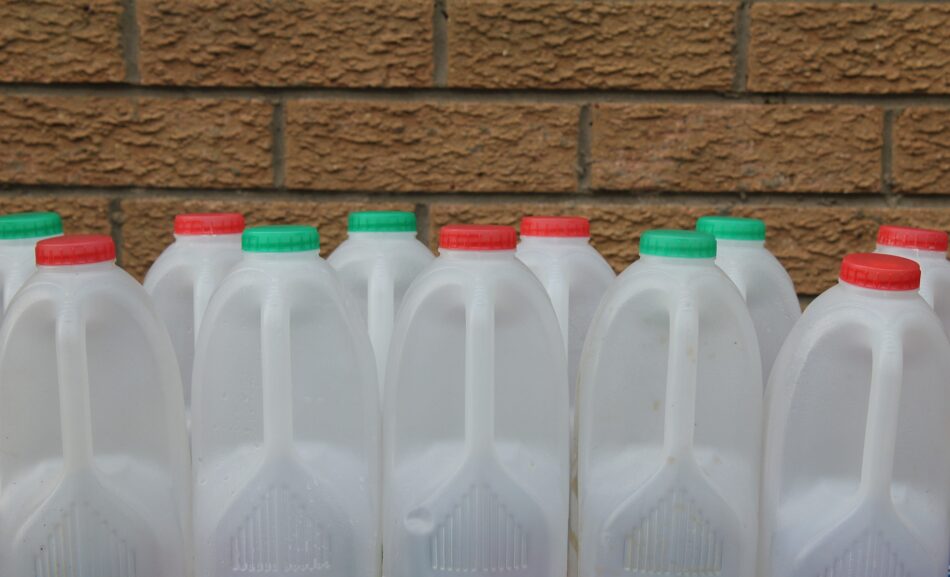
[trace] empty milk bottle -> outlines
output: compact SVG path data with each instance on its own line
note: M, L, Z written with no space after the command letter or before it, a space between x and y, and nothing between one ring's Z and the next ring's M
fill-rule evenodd
M904 257L916 261L921 269L921 277L919 293L934 309L948 334L950 334L950 261L947 260L948 234L943 231L894 226L880 226L878 234L876 252Z
M528 266L544 285L556 312L567 352L568 364L568 377L572 414L576 395L577 368L589 325L604 293L615 278L615 273L608 263L590 244L590 223L585 217L536 216L523 218L521 222L521 240L517 249L517 257Z
M915 262L891 255L855 254L843 259L839 284L824 293L810 305L789 336L778 357L770 379L763 492L761 577L935 577L946 571L950 539L948 512L950 505L950 457L946 443L950 435L950 392L946 380L950 370L950 345L935 314L917 292L921 272Z
M640 260L628 268L608 291L590 330L580 370L579 401L579 448L580 543L579 576L592 577L699 575L755 577L763 398L760 361L753 324L739 292L714 262L717 243L712 236L698 232L657 230L645 233L640 240Z
M33 212L4 215L0 216L0 319L14 296L26 280L35 270L35 244L42 239L62 235L63 229L60 217L56 212Z
M36 246L37 273L28 280L12 304L0 330L0 576L33 577L179 577L191 575L191 515L189 463L181 385L171 343L142 286L114 264L115 248L110 236L64 236L43 241Z
M385 394L385 449L384 574L388 577L422 577L463 573L477 577L512 575L527 577L562 577L567 569L569 423L565 357L556 316L540 282L515 256L516 234L512 227L457 225L444 227L440 234L440 255L420 276L408 291L395 326Z
M244 258L232 270L210 301L200 332L195 359L193 421L193 448L196 478L195 507L197 576L226 577L250 573L290 576L376 577L379 569L379 411L377 383L371 345L357 311L349 306L335 272L318 255L319 240L316 228L298 225L249 228L243 235Z
M171 337L178 361L184 389L186 412L190 414L191 398L191 384L195 343L203 314L211 297L230 269L241 257L241 234L245 227L244 216L234 213L193 213L177 215L174 222L175 240L157 259L146 275L144 287L151 296L157 312L164 322Z
M336 269L349 296L357 304L366 322L376 357L378 377L382 386L395 315L409 285L433 258L431 251L417 239L416 218L412 212L386 211L351 212L348 221L348 237L328 258L329 264Z
M716 264L722 269L738 288L746 303L756 329L763 370L763 382L767 381L774 360L789 331L801 315L800 305L792 280L781 264L765 246L766 226L762 220L750 218L708 216L698 219L696 229L714 236L717 240Z

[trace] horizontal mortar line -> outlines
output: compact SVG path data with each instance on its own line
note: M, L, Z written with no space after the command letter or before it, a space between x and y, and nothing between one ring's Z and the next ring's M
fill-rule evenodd
M197 188L113 187L49 185L17 185L1 184L0 195L43 194L53 196L102 196L124 200L143 200L167 198L179 198L183 200L199 200L250 202L284 201L305 202L401 202L409 204L524 204L541 203L569 206L607 204L686 204L795 205L806 203L810 206L830 207L837 206L885 206L886 198L882 193L759 193L679 191L617 192L603 192L581 196L568 192L551 192L493 193L466 191L458 192L422 192L318 191L299 189L207 189ZM945 195L900 196L900 201L912 203L920 199L935 203L950 201L949 193Z
M276 101L280 99L299 100L411 102L533 103L546 104L632 103L809 104L864 105L893 107L910 106L950 106L950 94L899 94L738 92L707 90L672 90L544 89L388 88L257 87L140 86L124 84L28 84L0 83L0 94L47 96L62 95L96 97L145 97L183 99L214 98L258 99Z
M882 6L881 0L778 0L755 0L755 4L837 4L841 5L843 4L851 6L856 5L875 6L873 5ZM895 4L945 4L948 0L886 0L882 5Z

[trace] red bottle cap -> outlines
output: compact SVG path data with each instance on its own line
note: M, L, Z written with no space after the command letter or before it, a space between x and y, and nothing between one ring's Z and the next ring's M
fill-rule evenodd
M521 235L526 236L549 237L590 237L590 225L588 219L575 216L529 216L523 218L521 222Z
M920 285L921 272L918 264L911 260L900 257L884 254L858 253L846 255L842 262L840 274L840 280L849 284L872 289L888 291L905 291L918 289Z
M897 226L885 225L879 228L877 240L878 244L888 246L930 251L946 252L948 248L948 234L944 231Z
M179 235L215 235L238 234L243 232L245 228L245 221L244 216L238 213L190 213L177 215L174 224L174 234Z
M494 225L446 225L440 231L440 248L444 249L477 251L508 250L515 250L517 234L514 227Z
M88 264L111 261L115 261L115 245L113 239L106 235L67 235L59 237L46 239L37 243L35 250L36 264L42 266L66 266Z

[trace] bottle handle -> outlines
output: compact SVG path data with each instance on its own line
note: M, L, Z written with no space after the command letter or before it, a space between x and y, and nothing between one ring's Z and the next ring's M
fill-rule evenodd
M495 365L495 297L493 288L489 286L484 279L476 277L469 293L466 306L465 371L465 422L466 440L469 456L482 456L492 454L494 441Z
M206 272L201 274L196 278L193 291L193 336L195 344L197 346L200 326L216 285L213 276Z
M394 322L395 310L395 297L394 280L387 265L383 260L379 259L369 276L367 291L367 322L369 334L376 358L378 380L382 383L385 372Z
M263 421L264 443L269 457L291 451L293 444L293 390L291 360L290 307L280 286L273 282L265 293L261 309L261 359L263 406Z
M685 290L680 292L670 311L670 326L667 377L664 442L664 455L669 458L685 458L691 455L694 441L697 385L699 314L693 296L689 291Z
M548 276L544 284L554 308L561 331L565 352L568 352L569 338L570 288L563 271L558 264Z
M55 324L55 333L60 412L64 473L68 475L93 466L93 441L90 390L86 341L86 330L85 321L76 303L67 301L63 304Z
M903 379L903 344L901 335L889 327L872 347L872 371L861 475L860 491L863 496L891 501L890 495L895 457Z

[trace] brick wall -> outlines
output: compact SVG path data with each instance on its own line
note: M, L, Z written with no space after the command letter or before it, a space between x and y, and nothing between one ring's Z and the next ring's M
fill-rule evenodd
M439 226L454 221L515 223L523 213L579 213L592 219L595 243L619 270L634 258L638 233L652 227L688 227L703 213L762 216L770 225L770 246L790 269L803 295L815 295L833 282L838 259L847 251L872 248L875 228L884 221L950 229L950 4L943 2L863 2L752 0L0 0L0 211L55 208L64 214L69 230L110 232L118 239L121 264L140 276L170 238L171 217L184 210L242 210L252 223L305 222L320 225L326 254L344 235L347 211L380 207L415 210L430 245Z

